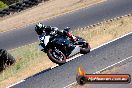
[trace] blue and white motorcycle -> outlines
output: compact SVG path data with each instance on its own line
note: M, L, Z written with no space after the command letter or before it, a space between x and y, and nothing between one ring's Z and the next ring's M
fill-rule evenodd
M66 63L66 59L68 59L73 56L79 53L84 54L85 54L89 53L91 48L90 47L89 43L85 41L86 40L80 37L76 36L77 39L76 42L73 43L69 38L68 36L63 35L59 34L61 35L54 33L53 35L44 33L44 34L39 37L40 42L39 47L41 50L42 51L46 53L47 53L48 56L51 61L57 64L61 65L65 63Z

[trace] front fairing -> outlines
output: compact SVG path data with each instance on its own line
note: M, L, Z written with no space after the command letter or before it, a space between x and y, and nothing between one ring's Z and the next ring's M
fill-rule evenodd
M57 37L50 42L54 43L58 45L62 45L68 47L68 46L70 43L69 39L68 41L66 37L62 37L61 35L61 37L59 36Z
M40 43L44 43L45 35L40 35L39 38Z
M44 50L48 44L50 39L50 35L40 35L39 37L40 45L39 43L39 47L42 51L42 48Z
M51 46L59 48L66 56L69 56L75 47L71 42L70 40L69 40L65 37L60 37L59 35L59 37L52 40L51 42Z

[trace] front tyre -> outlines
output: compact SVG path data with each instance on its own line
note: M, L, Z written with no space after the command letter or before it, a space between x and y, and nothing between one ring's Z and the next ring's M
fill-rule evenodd
M47 55L51 61L59 65L61 65L65 63L66 63L66 57L59 49L53 48L55 49L49 49L47 53Z

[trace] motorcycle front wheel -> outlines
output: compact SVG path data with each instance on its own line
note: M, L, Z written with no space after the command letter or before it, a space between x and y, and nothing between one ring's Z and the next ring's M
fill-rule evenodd
M66 56L58 49L49 49L47 53L47 55L51 61L59 65L61 65L65 63L66 63Z

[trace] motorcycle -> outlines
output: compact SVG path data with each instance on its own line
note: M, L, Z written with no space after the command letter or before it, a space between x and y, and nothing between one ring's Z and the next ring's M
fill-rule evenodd
M68 36L60 35L59 35L55 33L54 34L56 35L52 35L44 33L44 34L39 37L40 42L39 47L41 50L42 51L46 53L47 53L47 55L51 61L59 65L61 65L67 62L66 61L66 60L75 55L79 53L84 54L85 54L89 53L91 48L90 47L89 43L86 42L85 39L82 38L78 36L74 36L77 38L75 43L74 43L70 40Z

